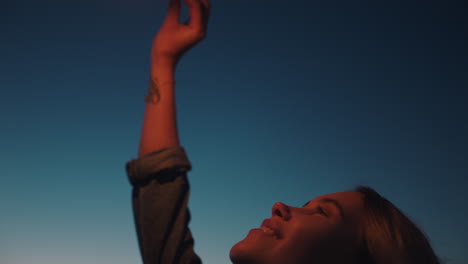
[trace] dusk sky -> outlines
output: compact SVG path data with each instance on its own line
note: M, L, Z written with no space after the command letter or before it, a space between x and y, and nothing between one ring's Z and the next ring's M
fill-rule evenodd
M467 1L356 1L213 0L207 38L187 54L178 65L176 75L178 125L181 142L194 168L189 174L191 189L191 227L195 240L195 250L205 264L229 264L229 248L271 215L271 207L278 201L297 207L319 195L351 189L359 185L370 185L412 218L426 233L439 257L447 264L468 264L468 258L468 161L468 30ZM5 0L0 7L0 134L0 162L2 170L0 189L0 264L118 264L141 263L131 207L131 188L124 170L126 161L136 158L149 76L149 57L152 39L164 19L168 0L97 0L61 1ZM182 16L187 17L185 5Z

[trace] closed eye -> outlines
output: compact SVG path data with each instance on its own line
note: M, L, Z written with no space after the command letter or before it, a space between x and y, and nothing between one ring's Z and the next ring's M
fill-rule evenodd
M321 206L317 206L317 210L319 214L321 214L325 216L328 216L328 214ZM310 201L308 202L301 207L304 208L310 203Z
M338 212L340 217L344 217L343 209L340 203L337 201L333 199L327 198L323 198L317 202L321 203L325 203L330 204L334 206ZM324 213L323 214L328 216L328 212L323 210L320 206L319 209L320 213ZM303 205L305 206L302 207L306 207L311 201L310 201ZM334 211L335 210L331 211L334 212Z
M327 212L321 207L319 205L318 209L318 211L320 214L324 214L322 215L328 216Z

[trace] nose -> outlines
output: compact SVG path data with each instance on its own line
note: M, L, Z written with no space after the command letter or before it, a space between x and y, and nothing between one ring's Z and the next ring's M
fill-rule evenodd
M290 207L280 202L278 202L274 204L272 208L272 216L278 216L282 218L286 221L288 221L290 218Z

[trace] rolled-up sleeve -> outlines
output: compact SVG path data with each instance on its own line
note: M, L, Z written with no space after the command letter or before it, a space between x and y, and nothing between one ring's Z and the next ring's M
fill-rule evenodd
M132 200L134 217L140 250L144 264L196 264L201 263L200 259L193 250L193 239L188 226L190 219L190 214L188 209L189 185L187 178L187 172L192 168L183 148L176 146L162 149L130 161L126 165L127 174L133 189Z

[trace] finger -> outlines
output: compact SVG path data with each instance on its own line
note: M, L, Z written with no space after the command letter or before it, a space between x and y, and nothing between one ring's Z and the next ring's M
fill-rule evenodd
M184 2L188 5L189 9L189 14L190 18L189 19L188 26L198 30L202 30L203 20L200 0L184 0Z
M179 23L180 13L181 8L181 4L180 0L169 0L169 9L166 18L166 23L177 24Z
M202 5L202 8L204 24L206 26L208 22L210 14L211 6L211 4L209 0L200 0Z
M211 4L209 0L200 0L200 1L202 5L202 7L206 15L209 15L210 13L211 8Z
M203 4L204 4L206 8L210 9L211 7L211 1L209 0L201 0Z

